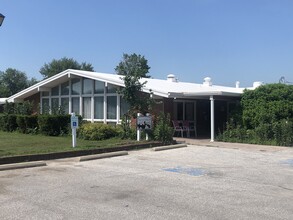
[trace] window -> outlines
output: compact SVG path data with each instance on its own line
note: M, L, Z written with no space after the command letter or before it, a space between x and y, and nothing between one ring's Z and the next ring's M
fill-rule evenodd
M104 119L104 97L95 97L94 100L94 118L97 119Z
M61 98L61 109L64 113L68 114L69 112L69 98Z
M51 110L53 114L57 114L57 113L59 109L59 98L52 98L51 101Z
M95 81L95 86L94 93L97 94L103 94L104 93L105 83L100 81Z
M86 119L90 119L91 117L91 98L89 97L84 97L83 100L83 117Z
M48 114L50 109L49 103L49 99L47 98L43 98L42 101L42 114Z
M111 84L108 84L107 87L107 93L116 93L116 92L118 88L119 87Z
M42 91L42 96L45 97L45 96L49 96L49 92L45 92L47 91L43 92Z
M64 82L66 83L62 83L61 86L61 95L69 95L69 82Z
M72 98L72 112L74 112L76 114L80 114L80 98L79 97L76 97Z
M92 94L93 86L93 81L90 79L88 79L84 78L83 81L83 94Z
M124 115L125 114L128 112L129 108L129 105L121 96L120 101L120 120Z
M51 93L52 96L59 96L59 85L57 86L52 88Z
M72 79L72 95L80 95L81 86L80 79Z
M117 96L108 96L107 99L107 119L116 119L117 115L116 106L117 108Z

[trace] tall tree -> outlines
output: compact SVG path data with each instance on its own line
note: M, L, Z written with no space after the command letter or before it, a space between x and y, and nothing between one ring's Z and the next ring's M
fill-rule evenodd
M12 68L8 68L5 72L0 72L0 97L8 97L28 87L29 86L29 82L33 82L32 80L36 80L34 79L33 79L30 81L28 79L25 73L18 70Z
M85 62L79 63L75 60L72 58L68 58L64 57L58 60L54 59L49 63L45 63L43 67L42 66L39 72L43 75L44 79L55 75L65 70L70 69L83 70L90 71L94 71L92 64L87 63Z
M123 54L123 58L122 60L115 69L116 73L120 75L129 75L139 77L143 77L147 78L151 77L146 74L148 73L150 68L147 63L148 63L144 56L138 55L135 53L134 53L129 55L127 54Z
M123 99L129 104L130 108L129 114L134 114L138 112L143 113L148 112L151 104L151 100L150 97L142 93L141 92L146 82L142 82L139 80L143 77L151 77L147 75L148 71L150 68L147 63L147 61L143 56L134 54L129 55L127 54L123 54L123 59L118 65L115 69L116 73L120 75L124 75L123 79L125 87L121 88L118 92L123 95Z

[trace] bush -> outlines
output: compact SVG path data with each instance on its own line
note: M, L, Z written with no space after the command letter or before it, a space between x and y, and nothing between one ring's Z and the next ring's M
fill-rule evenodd
M107 124L99 123L83 123L78 130L78 136L83 139L88 140L102 140L107 139L118 136L121 130L121 129L115 127Z
M173 139L173 129L170 125L170 123L171 125L169 113L168 115L163 114L165 113L160 113L157 119L156 125L154 131L154 136L155 140L157 140L163 143L163 144L167 144L172 143Z
M3 131L11 132L16 130L17 128L16 115L12 114L1 114L0 117L0 129Z
M41 134L52 136L57 136L61 134L63 135L69 133L70 119L71 116L69 115L40 115L38 116L38 120L39 130Z
M17 130L18 129L21 133L35 133L38 128L38 116L36 115L31 116L25 115L17 115L16 121L18 126Z

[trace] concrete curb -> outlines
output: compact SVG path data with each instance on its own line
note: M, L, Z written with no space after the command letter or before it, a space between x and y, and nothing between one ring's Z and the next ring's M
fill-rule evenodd
M46 162L42 161L37 161L33 162L28 162L20 163L10 164L0 165L0 171L15 169L28 168L44 166L47 166Z
M80 157L80 162L85 161L99 159L107 158L112 157L121 156L128 155L128 152L126 151L118 151L116 152L106 153L93 155L85 156Z
M173 149L187 147L187 144L175 144L177 145L172 145L160 147L155 147L151 149L155 151L160 151L164 150Z

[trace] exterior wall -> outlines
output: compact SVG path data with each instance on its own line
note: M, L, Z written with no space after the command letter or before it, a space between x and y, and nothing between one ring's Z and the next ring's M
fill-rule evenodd
M24 101L28 101L33 102L34 106L33 104L33 109L34 113L38 113L39 111L40 95L40 93L36 93L38 94L35 94L29 97L24 99Z

